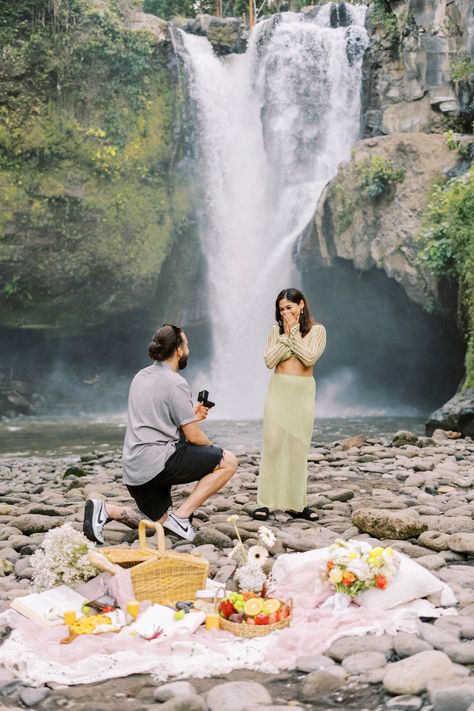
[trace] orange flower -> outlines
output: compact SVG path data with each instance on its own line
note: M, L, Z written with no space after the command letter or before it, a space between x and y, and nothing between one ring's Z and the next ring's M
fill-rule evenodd
M349 586L357 579L356 575L348 571L346 571L343 576L342 581L344 585Z
M332 560L328 560L326 566L328 572L329 572L333 569L334 565L334 562Z
M387 585L388 581L384 575L377 575L379 576L375 576L376 587L380 589L385 589Z

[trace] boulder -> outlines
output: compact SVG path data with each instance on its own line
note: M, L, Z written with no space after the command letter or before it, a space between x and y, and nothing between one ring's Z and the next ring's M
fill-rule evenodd
M385 690L392 694L419 694L424 691L429 680L438 675L446 675L452 672L453 665L448 655L440 651L424 651L402 660L389 665L383 679L383 683Z
M474 437L474 388L468 388L466 391L457 393L440 408L431 414L425 426L427 434L430 435L438 428L445 430L453 430L468 436Z
M343 681L340 677L333 674L328 670L320 670L309 673L303 683L302 690L302 696L305 701L319 701L322 696L340 687Z
M397 539L405 539L417 537L428 528L427 524L423 523L417 512L411 509L404 511L395 511L384 509L373 509L365 508L354 511L352 515L352 522L360 530L382 540L390 538Z
M237 681L220 684L212 688L206 695L206 700L210 711L243 711L250 703L255 704L270 704L272 700L270 695L263 685L253 681Z

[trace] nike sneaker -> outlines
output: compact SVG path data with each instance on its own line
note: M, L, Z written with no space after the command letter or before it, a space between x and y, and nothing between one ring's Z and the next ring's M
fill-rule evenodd
M96 499L87 499L85 505L83 525L83 533L88 539L96 543L104 544L103 529L109 518L106 511L105 504L102 500Z
M163 525L164 527L178 536L190 542L192 542L196 534L196 532L189 518L182 518L171 512L170 512L167 519Z

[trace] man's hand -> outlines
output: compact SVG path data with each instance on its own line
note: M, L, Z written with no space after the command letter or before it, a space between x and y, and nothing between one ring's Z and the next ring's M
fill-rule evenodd
M202 404L198 404L194 409L198 421L202 421L206 419L208 415L209 409L203 405Z

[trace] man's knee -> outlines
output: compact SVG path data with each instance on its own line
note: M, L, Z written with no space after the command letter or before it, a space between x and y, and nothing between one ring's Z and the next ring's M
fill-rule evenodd
M238 467L238 460L235 454L228 450L223 450L222 465L231 472L231 476L234 474Z

